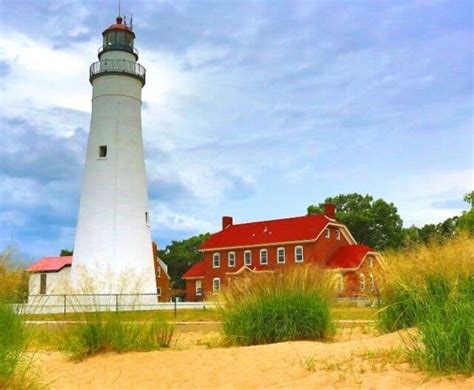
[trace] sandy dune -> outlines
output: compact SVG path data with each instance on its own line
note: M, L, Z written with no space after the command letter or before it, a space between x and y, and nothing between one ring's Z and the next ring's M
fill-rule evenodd
M135 353L99 355L78 363L69 362L59 352L37 354L44 382L50 383L54 389L98 389L111 388L130 389L173 388L179 389L194 388L232 388L247 389L262 388L315 389L319 388L340 389L356 388L369 389L474 389L474 377L428 378L422 373L410 368L407 363L397 363L393 353L402 343L398 333L375 337L368 336L341 342L328 343L301 341L249 347L238 347L209 349L202 345L193 347L188 344L189 335L182 338L181 345L189 349ZM391 359L383 351L392 349Z

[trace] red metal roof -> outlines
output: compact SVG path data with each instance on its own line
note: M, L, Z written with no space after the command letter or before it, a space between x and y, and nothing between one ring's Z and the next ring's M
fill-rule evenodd
M357 244L359 245L347 245L339 247L335 252L329 259L325 265L325 268L358 268L363 260L367 253L373 251L369 246L363 245Z
M28 272L42 272L59 271L67 266L71 266L72 262L72 256L59 256L57 257L46 257L42 258L28 268Z
M317 237L330 221L325 215L307 215L304 216L288 218L231 225L222 231L215 233L201 245L200 249L205 250L217 248L227 248L243 246L274 244L282 242L288 242L313 240Z
M204 273L205 267L204 260L200 262L196 263L189 269L185 273L182 277L182 279L204 277Z
M108 27L103 33L110 30L123 30L131 32L133 35L133 33L127 25L123 24L122 23L123 19L121 17L117 17L116 19L116 23Z

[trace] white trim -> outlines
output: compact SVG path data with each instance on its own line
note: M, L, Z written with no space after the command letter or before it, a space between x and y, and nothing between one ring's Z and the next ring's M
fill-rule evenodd
M183 276L182 279L190 280L201 279L205 279L205 277L204 276L188 277Z
M284 247L278 247L277 250L277 264L284 264L286 261L286 255L285 251L286 252ZM279 253L280 250L283 250L283 261L280 261L279 258L280 258Z
M248 266L252 265L252 251L250 250L245 250L243 255L244 257L244 266ZM247 253L250 254L250 261L247 265L246 260L246 255Z
M354 245L358 243L345 225L337 223L331 222L328 217L328 222L317 236L316 238L307 240L285 241L279 242L258 244L248 245L241 245L222 247L203 249L199 249L200 252L210 252L226 250L233 249L254 248L261 247L269 247L286 245L297 244L311 243L316 242L323 233L325 228L329 226L333 226L341 228L341 231L349 245Z
M268 249L264 248L260 250L259 255L259 263L262 265L268 265L268 260L269 262L268 255ZM266 262L264 263L262 263L262 253L265 252L266 254Z
M365 276L362 272L360 275L359 273L359 290L361 291L365 291L366 289L366 283Z
M295 246L294 251L294 255L295 263L300 263L304 262L304 247L301 245L297 245L299 246ZM297 260L297 249L298 249L301 248L301 255L302 259L301 260Z
M357 267L353 268L330 268L330 270L339 271L355 271L359 270L359 269L364 262L367 256L369 255L373 255L382 268L383 269L385 269L385 265L382 260L382 256L377 252L367 252Z
M212 286L213 292L220 292L221 290L221 281L219 277L214 277L216 278L213 278L212 282ZM219 283L219 287L217 290L215 287L215 281L218 281Z
M236 265L236 255L235 251L229 251L228 254L227 258L228 262L228 267L230 268L234 268ZM233 256L233 265L230 264L230 259L231 253Z
M325 238L330 239L331 235L331 231L330 231L329 227L326 227L324 230L325 234Z
M216 268L214 269L220 268L220 253L218 252L214 252L212 255L212 268ZM215 263L214 259L217 254L218 260L218 265L215 265Z

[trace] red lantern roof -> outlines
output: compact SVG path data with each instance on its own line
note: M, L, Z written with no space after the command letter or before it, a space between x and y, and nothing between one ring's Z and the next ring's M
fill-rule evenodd
M108 27L103 33L104 34L109 31L114 30L120 30L127 31L133 34L134 34L132 30L127 25L123 24L123 20L122 17L118 16L116 19L116 23Z

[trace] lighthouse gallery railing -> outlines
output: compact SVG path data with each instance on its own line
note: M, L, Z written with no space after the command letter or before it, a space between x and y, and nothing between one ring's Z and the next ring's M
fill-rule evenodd
M145 84L146 71L143 66L135 62L126 60L118 59L108 59L93 63L90 67L90 83L95 78L101 75L108 74L124 74L130 75L137 78Z

